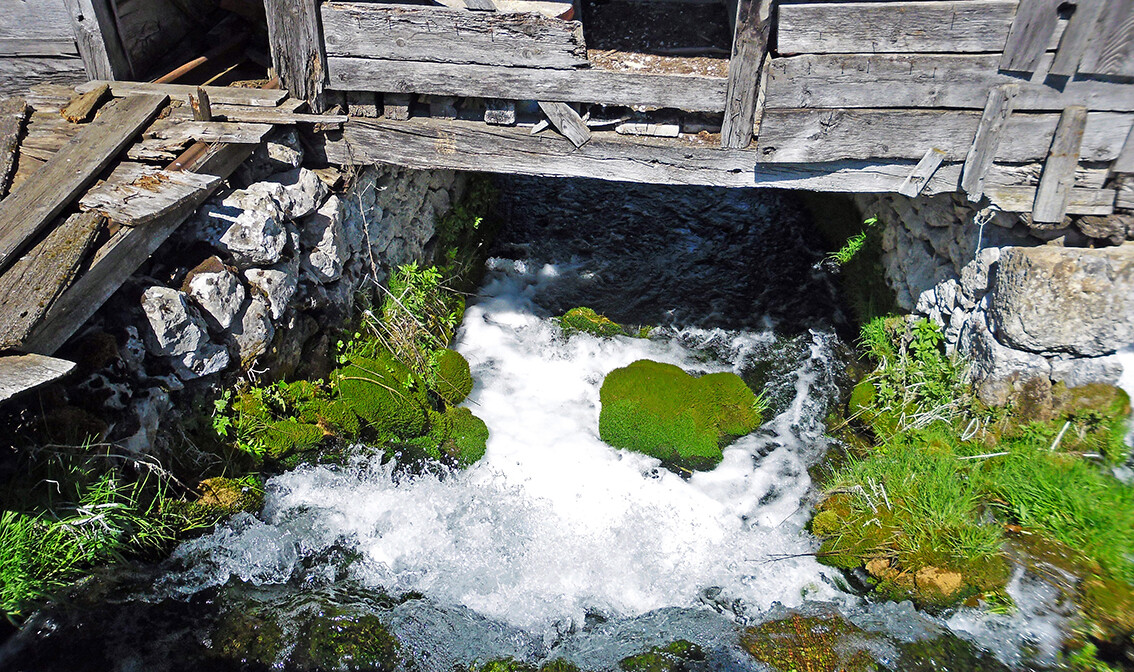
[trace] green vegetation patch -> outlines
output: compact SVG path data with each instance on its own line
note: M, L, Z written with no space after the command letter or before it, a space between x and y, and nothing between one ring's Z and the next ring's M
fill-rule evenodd
M469 667L469 672L580 672L580 668L565 659L557 659L537 665L508 657L487 662L481 665L475 664Z
M567 311L563 316L555 319L567 336L577 333L584 333L599 337L610 337L625 334L624 329L621 325L587 307L578 307Z
M761 399L737 375L725 372L694 377L676 366L647 360L639 360L626 367L616 369L607 375L600 390L601 409L599 427L602 440L613 446L647 454L659 459L668 467L681 470L704 470L714 468L723 458L722 447L759 427L765 409Z
M653 647L645 652L624 658L619 663L619 668L625 672L684 672L690 669L692 663L705 660L705 655L701 647L686 640L677 640L663 646Z
M868 634L837 615L809 616L794 613L787 618L771 621L746 629L741 636L741 646L757 660L781 672L866 672L880 669L868 647L869 642L878 636Z

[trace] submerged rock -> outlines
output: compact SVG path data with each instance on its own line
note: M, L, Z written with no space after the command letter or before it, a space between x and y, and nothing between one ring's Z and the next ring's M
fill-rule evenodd
M603 315L596 313L593 309L585 307L578 307L570 310L556 320L566 335L577 333L586 333L598 337L609 337L619 335L624 333L622 326Z
M601 410L599 422L600 438L612 446L636 451L658 458L668 467L687 470L704 470L714 468L723 458L722 447L757 428L762 422L757 397L738 375L730 373L715 373L696 378L676 366L647 360L639 360L624 368L616 369L606 376L600 391Z
M705 660L705 655L700 646L685 640L677 640L666 645L654 647L643 653L623 658L619 663L619 668L625 672L685 672L691 669L691 664L696 662Z

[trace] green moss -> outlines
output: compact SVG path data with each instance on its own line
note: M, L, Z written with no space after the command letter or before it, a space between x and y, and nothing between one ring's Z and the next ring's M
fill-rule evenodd
M898 644L900 655L896 668L904 672L938 672L945 669L951 672L1008 672L1009 668L996 660L993 655L980 652L970 643L950 634L944 634L934 638Z
M741 637L741 646L758 661L782 672L865 672L880 669L868 648L869 641L876 638L834 614L823 616L807 616L793 614L787 618L771 621L746 629Z
M325 435L323 430L318 425L299 422L296 418L289 418L270 423L262 434L262 439L267 456L277 460L284 458L292 454L315 448L321 443Z
M454 406L462 402L472 390L474 384L468 361L459 353L450 349L441 349L433 352L430 380L430 385L447 405Z
M562 316L556 319L565 334L586 333L598 337L609 337L624 334L623 327L606 317L597 313L593 309L585 307L577 307L568 311Z
M404 439L422 435L426 429L426 413L429 407L424 383L408 367L385 353L374 359L358 358L332 374L339 397L374 431L379 433L388 432Z
M213 630L209 652L212 657L247 663L257 663L268 666L276 664L285 654L291 638L278 621L260 610L241 611L233 610L225 613L218 621Z
M705 660L705 654L699 646L686 640L677 640L666 645L652 648L645 652L624 658L619 663L619 668L625 672L683 672L689 669L692 662Z
M306 669L336 670L359 670L393 672L401 662L400 643L374 614L350 614L331 610L322 614L309 625L306 636L293 656L310 662Z
M201 482L198 487L201 496L196 504L210 511L223 515L229 515L239 512L257 512L262 508L264 501L264 483L258 476L249 475L241 478L214 477Z
M533 664L523 661L517 660L511 657L490 661L478 667L477 665L470 666L470 672L539 672L539 668Z
M762 420L756 395L733 373L721 373L695 378L676 366L640 359L626 367L614 370L605 378L600 391L601 408L599 426L601 439L613 446L644 453L656 457L669 467L678 469L701 470L714 468L723 457L722 448L737 437L749 433L760 425Z

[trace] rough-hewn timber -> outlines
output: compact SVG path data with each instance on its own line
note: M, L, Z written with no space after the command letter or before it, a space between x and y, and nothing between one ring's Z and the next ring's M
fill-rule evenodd
M323 92L326 81L326 59L323 49L323 41L319 26L318 0L265 0L269 39L274 67L284 87L294 96L307 101L317 113L323 111Z
M1086 107L1074 106L1066 109L1062 114L1046 161L1037 191L1032 213L1033 221L1041 223L1060 223L1068 211L1074 179L1074 173L1079 161L1087 115Z
M23 129L29 108L24 98L12 98L10 99L0 99L0 199L7 195L16 161L20 136Z
M966 156L962 172L961 187L970 202L979 201L983 193L985 177L1000 152L1000 146L1007 120L1014 108L1014 101L1019 92L1019 84L1007 84L992 88L989 92L987 101Z
M70 373L76 366L75 362L36 354L0 355L0 403L17 395L58 379Z
M119 81L93 81L77 85L76 91L83 93L105 84L110 85L112 96L119 97L147 94L152 95L166 95L173 99L188 102L189 95L195 95L198 87L194 85L170 84L157 84L145 82ZM288 97L288 92L284 90L272 89L200 86L207 93L212 104L239 105L261 107L276 107Z

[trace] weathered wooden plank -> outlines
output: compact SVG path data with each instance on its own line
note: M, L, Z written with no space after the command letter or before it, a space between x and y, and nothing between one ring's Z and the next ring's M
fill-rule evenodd
M513 101L494 99L486 99L485 104L484 121L489 124L510 126L516 124L516 116L515 105ZM386 118L391 118L388 114ZM408 119L408 114L404 119Z
M196 170L202 175L210 175L217 178L214 186L195 192L193 197L182 200L176 209L143 226L122 226L94 255L88 269L55 302L25 341L25 347L31 351L51 355L68 340L168 237L175 229L203 203L222 180L227 178L237 166L251 155L255 145L220 144L216 146Z
M635 106L670 107L691 111L719 112L724 110L727 79L680 75L663 75L616 72L597 69L564 70L525 68L498 68L489 66L332 57L328 61L330 80L337 89L527 100L531 99L558 102L578 102Z
M756 114L756 103L762 67L768 50L768 42L771 24L772 0L739 0L729 67L729 73L721 135L721 146L732 148L744 148L750 144L753 136Z
M103 85L79 95L68 104L61 112L62 117L71 123L82 123L88 121L94 112L102 103L105 98L109 96L109 85Z
M474 13L447 7L332 2L323 4L321 9L327 56L365 57L376 56L391 60L429 61L486 65L568 69L587 65L588 61L581 22L550 18L536 13Z
M233 87L220 87L206 86L202 87L208 95L212 104L241 105L259 107L276 107L289 96L286 90ZM166 95L173 99L184 101L191 95L195 94L198 87L194 85L168 84L157 84L145 82L113 81L115 82L91 81L77 86L76 91L83 93L104 84L110 84L112 96L119 97L138 95Z
M1000 62L1000 70L1023 72L1033 72L1052 38L1059 20L1058 10L1061 0L1020 0L1016 11L1016 15L1006 40Z
M1103 189L1071 188L1068 193L1067 214L1078 215L1107 215L1113 212L1116 199L1114 190ZM1032 210L1036 197L1037 188L1026 186L1002 186L992 185L987 188L986 195L991 203L1002 210L1010 212L1028 212Z
M294 112L279 108L274 108L228 105L212 105L214 119L237 123L268 124L277 124L284 125L302 123L312 123L323 124L327 126L339 126L349 119L349 114L315 114Z
M73 84L86 80L86 75L82 61L78 58L0 57L0 96L25 95L31 86L44 83L61 84Z
M897 189L898 193L911 198L918 196L940 166L946 156L944 151L934 148L929 148L915 168Z
M40 56L57 57L78 57L78 52L76 44L73 38L57 39L50 40L0 37L0 57Z
M70 15L70 20L79 53L85 66L88 78L106 80L122 79L130 77L131 73L130 63L120 39L113 13L106 0L63 0Z
M29 108L24 98L0 99L0 199L7 195L16 162L19 145L20 134L23 129Z
M591 134L586 124L577 112L565 103L542 101L538 103L540 108L546 115L551 124L575 146L580 147L591 139Z
M212 115L211 100L207 92L201 87L197 87L196 92L189 95L189 100L193 113L193 120L200 122L207 122L212 121Z
M1111 172L1116 173L1134 173L1134 127L1127 134L1122 148L1118 156L1114 161L1111 167Z
M323 48L323 41L319 26L318 0L265 0L269 39L274 67L284 88L288 89L293 96L307 101L315 112L324 111L323 90L326 83L327 63ZM361 87L346 87L346 90L366 90Z
M383 93L383 117L390 120L404 121L410 119L410 110L413 98L412 94L389 92L391 93Z
M0 5L0 35L15 37L36 41L70 40L73 46L74 37L70 24L70 16L63 0L1 0Z
M121 225L138 226L155 220L181 207L181 201L195 198L197 192L215 188L220 181L218 177L181 171L171 172L143 164L124 162L116 167L106 181L87 192L79 202L80 208L86 211L94 211Z
M151 95L126 98L107 106L96 120L88 124L43 167L0 203L0 270L7 267L26 243L56 217L83 188L96 179L98 175L166 103L168 97Z
M157 123L145 132L144 137L172 141L171 144L182 145L192 141L209 142L254 143L262 142L264 138L273 128L271 124L213 121L206 122L194 121L193 122Z
M1115 207L1131 210L1134 210L1134 182L1128 181L1118 184L1116 190Z
M101 216L93 213L71 215L59 224L0 276L0 349L19 347L35 325L74 277L83 258L105 221Z
M1019 86L1015 84L997 86L989 91L987 101L979 122L971 145L966 155L962 171L961 188L965 191L970 202L977 202L982 198L984 181L988 171L997 157L1001 139L1006 123L1014 108L1014 101L1019 92Z
M1074 106L1068 108L1062 113L1044 168L1037 191L1032 213L1033 220L1042 223L1057 223L1062 221L1067 212L1074 180L1074 171L1078 164L1087 115L1086 107Z
M983 109L988 89L1003 84L1018 83L1021 87L1015 102L1017 110L1060 110L1070 105L1083 105L1095 111L1130 111L1131 85L1109 81L1073 79L1057 87L1044 83L1044 75L1053 57L1050 53L1042 58L1036 73L1028 80L997 72L999 58L995 55L951 55L858 54L854 55L812 55L772 59L766 102L767 108L878 108L887 107Z
M777 50L782 54L830 53L941 52L949 53L972 52L997 52L1003 48L1016 12L1017 0L963 0L959 1L869 2L823 2L780 5L777 26Z
M1097 39L1089 41L1079 68L1080 73L1129 77L1134 77L1134 0L1106 0L1102 17L1095 25L1095 30L1099 33Z
M847 159L888 158L916 158L928 146L939 148L946 153L946 160L963 160L968 152L982 116L980 112L959 110L887 109L767 109L756 141L761 161L798 163ZM1056 113L1015 113L1008 118L997 154L998 161L1025 162L1045 159L1059 117ZM1111 112L1093 112L1089 114L1082 152L1083 161L1111 162L1120 154L1122 139L1134 125L1134 115Z
M346 92L345 97L346 104L349 115L354 116L360 116L373 118L378 116L378 107L377 94L374 92Z
M1070 77L1075 75L1090 41L1099 35L1097 25L1106 0L1078 0L1074 11L1062 36L1053 62L1049 74L1057 76Z
M59 379L71 372L77 365L73 362L36 354L0 355L0 403L18 395Z

